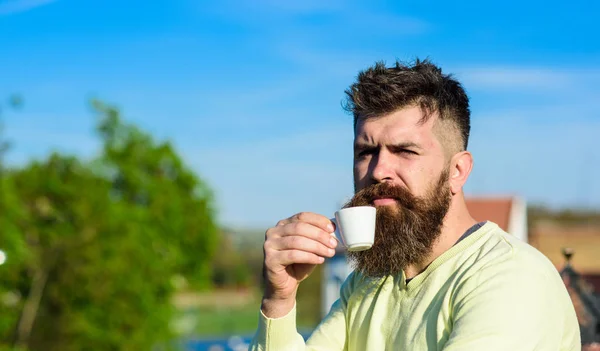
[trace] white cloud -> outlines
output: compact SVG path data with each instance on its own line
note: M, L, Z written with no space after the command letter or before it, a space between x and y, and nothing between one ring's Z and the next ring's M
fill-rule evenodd
M283 1L269 0L247 1L225 0L209 7L202 5L201 10L203 14L209 13L226 19L235 21L236 25L251 25L254 30L254 25L267 26L276 29L268 36L277 38L293 43L322 41L337 42L341 44L369 40L374 37L380 39L384 37L397 38L404 36L420 35L432 30L433 24L421 18L412 17L401 13L393 13L388 10L378 9L373 6L336 0L330 1L309 0L305 1ZM306 15L322 15L328 19L325 21L316 21L307 25Z
M512 121L516 119L520 120L519 124L532 127L563 123L570 123L574 125L581 121L588 121L598 117L597 97L593 98L583 97L575 100L565 99L556 100L554 103L543 103L524 105L506 105L506 107L495 108L494 110L482 111L474 110L472 119L490 121Z
M6 0L0 3L0 15L8 15L27 11L42 6L58 1L56 0Z
M268 0L259 0L257 1L250 1L249 4L254 7L259 6L266 10L277 10L290 13L301 14L320 12L338 11L344 7L344 2L340 0L332 0L328 1L316 0L292 1Z
M297 44L285 43L279 46L277 50L280 56L289 61L305 67L311 72L314 80L330 82L332 78L338 80L343 79L350 82L358 72L360 70L371 65L376 61L382 59L376 53L372 54L366 53L365 51L355 52L337 50L317 50L307 47L302 47Z
M209 4L200 4L197 2L189 2L189 6L196 11L200 11L204 14L208 13L228 19L233 19L237 22L253 23L266 21L275 22L280 21L284 18L288 18L298 16L303 16L308 14L327 13L335 13L344 9L344 2L339 0L325 1L314 0L298 1L257 0L244 1L236 0L223 0Z
M530 67L508 66L476 66L468 68L460 68L456 70L456 76L467 87L472 89L493 90L518 89L523 90L553 91L576 88L582 84L588 84L592 79L597 80L600 76L600 70L595 68L585 69L580 68L576 69L571 69L559 67Z

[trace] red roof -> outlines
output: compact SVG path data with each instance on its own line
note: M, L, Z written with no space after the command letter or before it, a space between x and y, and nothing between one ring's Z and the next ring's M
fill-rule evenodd
M466 201L467 207L472 217L479 222L488 220L497 224L505 231L509 231L510 216L512 204L512 198L486 198L482 197L480 198L467 198Z

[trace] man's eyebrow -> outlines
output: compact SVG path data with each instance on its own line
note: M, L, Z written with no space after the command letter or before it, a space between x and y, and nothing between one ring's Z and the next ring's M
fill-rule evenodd
M377 145L369 142L361 141L356 141L354 144L354 148L373 148L377 147Z
M389 145L387 145L387 147L395 149L404 149L411 148L422 149L421 145L415 142L409 141L405 142L401 142ZM354 148L357 149L363 149L376 148L379 146L377 145L369 142L361 141L356 141L354 144Z
M406 149L411 148L422 149L421 145L418 144L414 142L401 142L399 143L393 144L388 146L388 147L396 149Z

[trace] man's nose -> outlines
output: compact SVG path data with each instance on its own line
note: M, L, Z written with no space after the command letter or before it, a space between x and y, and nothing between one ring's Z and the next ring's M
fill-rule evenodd
M371 164L371 177L374 182L379 183L385 182L389 182L393 181L394 177L394 172L393 161L391 155L383 150L378 153L376 157L373 157Z

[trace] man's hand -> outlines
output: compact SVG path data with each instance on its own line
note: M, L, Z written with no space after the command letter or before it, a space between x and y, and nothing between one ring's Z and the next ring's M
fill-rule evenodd
M299 283L308 277L316 265L324 262L325 257L332 257L335 253L337 242L333 235L334 229L332 221L326 217L315 213L303 212L278 222L276 226L271 228L266 231L264 247L264 272L266 283L262 304L262 311L267 317L276 318L284 316L293 308Z

